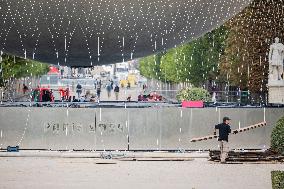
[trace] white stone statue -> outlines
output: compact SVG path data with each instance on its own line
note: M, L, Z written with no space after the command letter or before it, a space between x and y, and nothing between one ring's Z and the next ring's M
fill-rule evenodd
M272 81L282 80L281 76L283 73L283 69L284 51L284 45L281 43L279 43L279 39L277 36L275 39L275 44L274 42L271 46L270 44L269 59L269 80Z

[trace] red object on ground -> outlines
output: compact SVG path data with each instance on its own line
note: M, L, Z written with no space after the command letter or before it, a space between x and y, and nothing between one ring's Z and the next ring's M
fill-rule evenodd
M60 94L61 99L63 96L64 98L64 89L63 88L59 88L58 90Z
M49 69L48 75L49 74L59 74L59 70L55 67L54 66L50 66Z
M204 106L204 105L203 101L183 101L182 103L182 107L187 108L187 107L192 108L203 108Z
M41 88L37 88L33 90L32 97L32 101L43 102L54 102L54 97L52 91L48 88L43 88L39 87ZM36 96L36 94L37 92L38 93L37 95L39 96Z
M63 89L64 88L59 88L58 90L60 94L61 99L66 100L70 99L69 98L69 88Z
M69 98L69 88L66 88L64 92L64 96L67 101Z

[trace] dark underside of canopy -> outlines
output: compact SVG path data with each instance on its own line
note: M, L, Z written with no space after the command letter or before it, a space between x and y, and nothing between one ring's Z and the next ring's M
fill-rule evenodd
M0 5L0 49L4 52L19 56L37 60L48 63L72 66L90 66L120 62L145 56L171 48L175 46L194 39L211 30L219 26L227 20L239 12L250 3L250 0L220 0L216 1L208 0L186 0L170 1L148 0L43 0L1 0Z

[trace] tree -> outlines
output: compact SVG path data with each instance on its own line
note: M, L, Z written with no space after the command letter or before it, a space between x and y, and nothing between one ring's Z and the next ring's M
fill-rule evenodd
M156 55L156 59L152 56L140 59L140 70L141 74L148 78L154 78L173 83L186 82L190 83L198 87L202 86L206 80L213 80L218 79L218 69L219 61L220 57L224 50L225 41L227 36L227 31L226 27L222 26L208 33L204 36L191 42L169 50L163 54Z
M2 68L0 76L0 87L4 86L7 80L12 79L16 79L29 76L39 76L47 73L49 69L49 68L48 64L41 63L36 61L30 60L25 59L5 54L2 55L2 59L1 66Z
M160 64L163 53L158 53L158 54L145 57L140 59L139 62L139 66L140 74L149 79L154 78L160 80L162 79L161 76Z
M173 83L177 83L181 81L181 79L179 76L179 71L180 68L178 64L180 62L176 59L178 58L177 55L178 48L174 48L176 49L171 49L163 56L162 56L160 65L161 75L163 76L164 80L165 81Z
M223 77L227 77L231 85L239 86L242 89L248 89L257 96L267 92L268 71L269 67L268 58L269 47L275 37L279 37L280 39L284 39L284 9L282 0L277 1L273 0L254 0L250 5L239 14L226 23L226 25L230 31L226 44L226 48L224 56L222 58L220 70Z

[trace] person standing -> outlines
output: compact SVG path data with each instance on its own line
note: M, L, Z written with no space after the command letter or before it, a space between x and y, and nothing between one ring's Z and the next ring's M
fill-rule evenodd
M115 93L116 100L118 100L119 94L119 86L117 84L114 89L114 93Z
M106 87L108 98L108 100L111 96L111 89L112 91L111 86L109 82Z
M99 80L97 86L97 87L101 88L102 87L102 83L101 80Z
M23 85L23 94L24 94L28 91L28 87L24 84Z
M128 81L127 85L127 89L130 89L131 85L129 81Z
M146 84L143 84L142 89L143 87L143 92L145 93L147 88Z
M113 80L110 80L111 90L113 89L113 84L114 84Z
M228 117L224 117L223 119L223 123L221 123L217 125L215 125L214 135L216 135L216 130L219 130L219 136L218 138L220 150L220 157L221 163L225 163L228 156L229 149L228 142L228 136L230 132L231 134L230 121L231 119Z
M97 79L95 79L94 83L94 87L96 90L97 86L97 81L98 83Z
M67 102L68 101L70 93L69 88L69 87L68 85L64 92L64 98Z
M73 93L75 90L75 84L73 80L71 85L73 86L71 86L72 90Z
M97 100L99 103L100 100L101 88L99 84L97 87L96 94L97 92Z
M78 96L78 98L79 100L82 92L82 87L79 82L76 87L76 92Z

